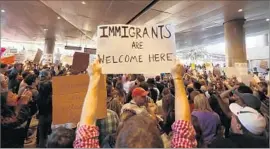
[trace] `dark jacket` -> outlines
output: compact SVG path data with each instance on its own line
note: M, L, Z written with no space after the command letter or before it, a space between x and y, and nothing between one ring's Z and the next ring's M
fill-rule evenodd
M23 148L24 144L25 136L25 128L27 121L30 116L30 110L27 104L23 106L21 106L21 108L18 113L17 115L12 108L5 106L6 107L1 107L1 148Z
M157 81L156 86L158 89L161 94L162 92L165 87L165 85L163 83L159 82L158 83Z
M115 148L116 142L116 134L111 134L107 135L104 139L102 143L101 141L101 147L104 148Z
M40 82L39 87L38 85L38 90L39 94L37 100L37 104L39 111L39 115L47 116L51 116L52 114L52 83L53 82L45 80L47 81L44 81Z
M262 136L256 136L246 135L236 134L232 134L227 138L218 138L211 143L212 144L207 147L212 148L269 148L269 141L266 137Z
M17 69L13 68L8 75L9 80L8 83L8 89L12 91L14 93L18 93L20 82L17 78L17 77L19 73Z

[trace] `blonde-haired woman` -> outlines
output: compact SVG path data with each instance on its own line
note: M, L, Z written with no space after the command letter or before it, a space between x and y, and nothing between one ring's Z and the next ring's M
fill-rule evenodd
M216 137L217 133L220 123L220 119L218 114L214 112L211 108L208 100L205 96L204 94L198 94L194 99L194 109L192 113L192 115L197 117L199 122L199 124L202 130L202 134L204 142L207 145L211 143Z

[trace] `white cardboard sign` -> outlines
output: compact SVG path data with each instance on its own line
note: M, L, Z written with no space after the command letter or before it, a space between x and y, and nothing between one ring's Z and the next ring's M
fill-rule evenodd
M102 25L97 27L97 54L101 61L103 74L125 74L129 73L136 74L150 74L168 73L173 65L173 61L175 57L175 34L174 29L172 25L143 26L119 25Z
M43 57L43 61L44 59L43 63L46 64L53 63L53 54L44 54Z
M248 73L248 68L247 63L235 63L235 68L237 69L239 74L237 75L247 75Z

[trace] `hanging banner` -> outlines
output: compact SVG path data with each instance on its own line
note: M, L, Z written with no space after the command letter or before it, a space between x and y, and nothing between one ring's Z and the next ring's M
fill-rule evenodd
M102 72L105 74L123 74L127 73L138 74L147 74L152 73L156 74L163 73L169 73L171 69L174 64L173 61L175 57L175 33L172 25L145 26L118 25L102 25L97 27L97 54L101 61L102 67Z

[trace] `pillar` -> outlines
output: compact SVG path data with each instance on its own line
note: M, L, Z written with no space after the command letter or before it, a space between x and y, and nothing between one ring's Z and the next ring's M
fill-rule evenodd
M53 38L46 38L45 41L44 51L43 58L44 61L42 62L46 64L53 63L53 55L55 44L55 39Z
M247 63L246 52L245 35L245 31L243 26L245 21L245 19L237 19L235 20L231 20L224 23L224 31L226 50L226 66L229 67L234 67L234 64L237 63Z

